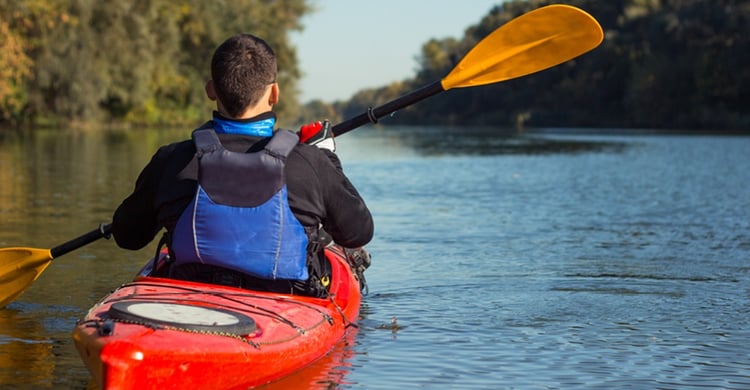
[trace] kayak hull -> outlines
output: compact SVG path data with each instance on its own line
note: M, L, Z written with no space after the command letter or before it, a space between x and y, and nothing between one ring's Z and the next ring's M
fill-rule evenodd
M356 323L361 301L360 287L341 251L335 248L325 250L333 268L329 298L319 298L246 290L237 288L154 277L139 277L133 282L122 286L98 302L76 326L73 333L75 345L94 381L102 389L185 388L196 389L244 389L273 381L295 372L322 357L335 346Z

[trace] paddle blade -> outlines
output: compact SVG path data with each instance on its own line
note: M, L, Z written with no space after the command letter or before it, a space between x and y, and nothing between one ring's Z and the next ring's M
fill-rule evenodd
M52 257L49 249L21 248L4 248L0 250L0 309L19 296L33 283L52 261Z
M550 5L529 12L514 19L497 29L477 44L441 82L444 90L454 88L469 87L495 83L527 75L555 66L587 52L598 46L603 41L603 31L598 22L589 14L575 7L566 5Z

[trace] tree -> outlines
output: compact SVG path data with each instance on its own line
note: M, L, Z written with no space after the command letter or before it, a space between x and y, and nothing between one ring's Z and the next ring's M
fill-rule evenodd
M0 0L0 122L6 121L13 122L21 121L26 112L28 105L28 93L27 82L34 77L34 60L33 55L43 44L41 38L43 31L70 22L70 17L64 10L62 2L58 0L28 0L24 1Z
M23 85L25 80L30 74L29 68L31 64L31 60L25 53L23 40L19 35L11 31L7 21L0 20L0 62L0 119L8 119L18 115L23 107L25 102Z
M305 0L232 0L217 2L194 0L175 2L168 0L125 0L114 2L104 2L93 0L0 0L0 27L9 31L0 42L5 50L0 53L0 64L4 70L1 88L2 120L11 114L31 120L59 123L102 121L117 121L139 124L172 124L197 123L211 110L211 102L205 97L204 86L209 76L210 58L216 46L231 35L241 32L249 32L264 38L275 48L279 62L278 81L286 94L279 108L281 116L296 109L296 83L300 73L297 63L296 52L289 39L290 30L301 30L300 18L312 9Z

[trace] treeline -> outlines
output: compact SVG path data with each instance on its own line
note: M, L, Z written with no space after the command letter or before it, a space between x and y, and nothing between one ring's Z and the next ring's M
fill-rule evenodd
M413 124L448 124L650 128L685 129L750 130L750 1L718 0L572 0L564 2L579 7L592 14L605 29L605 42L595 50L567 63L539 73L489 86L451 90L408 108L388 119L388 123ZM349 101L328 105L314 101L307 108L321 116L339 112L343 118L351 117L445 76L471 47L496 28L521 14L556 1L537 0L515 1L499 4L477 24L466 29L463 37L431 40L423 45L419 58L419 70L415 77L380 88L360 91Z
M418 71L412 79L398 81L384 87L360 91L346 102L315 101L300 107L297 100L297 82L300 76L295 48L290 44L289 33L302 29L301 18L313 11L309 0L231 0L223 1L121 0L110 2L90 0L0 0L0 126L116 122L142 125L199 123L212 107L203 90L213 49L228 36L240 31L252 32L267 39L279 55L279 79L284 95L279 110L285 126L317 118L346 119L444 77L477 42L503 24L526 12L558 1L536 0L500 2L475 25L467 27L463 37L434 38L424 44L418 56ZM452 90L410 107L387 119L389 123L653 128L750 130L750 0L567 0L592 14L605 29L605 40L599 48L565 64L532 75L489 86Z
M127 0L107 1L85 0L0 0L0 125L65 125L106 121L145 125L195 123L205 118L212 106L205 96L204 85L209 73L210 58L215 47L229 36L239 32L250 32L267 39L279 57L279 81L285 94L280 110L284 112L298 112L295 95L300 74L295 51L289 39L289 32L301 29L300 18L313 10L306 0L239 0L217 1L193 0Z

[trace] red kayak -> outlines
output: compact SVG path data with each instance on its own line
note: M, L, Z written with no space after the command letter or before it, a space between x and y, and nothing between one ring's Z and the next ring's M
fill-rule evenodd
M325 250L333 270L329 298L322 298L254 291L230 287L139 275L134 282L122 286L96 304L76 326L73 335L76 347L100 389L246 389L279 379L297 371L324 356L346 335L350 328L355 328L361 301L360 285L341 251L336 247Z

